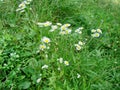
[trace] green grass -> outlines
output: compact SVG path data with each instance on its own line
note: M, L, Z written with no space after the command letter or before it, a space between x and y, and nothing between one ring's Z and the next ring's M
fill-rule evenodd
M31 90L119 90L120 88L120 38L120 11L119 13L120 5L119 0L33 0L29 6L28 4L24 13L16 12L17 7L23 0L4 0L0 2L0 90L20 90L24 89ZM58 22L63 23L61 24L70 23L71 25L72 33L67 35L59 35L58 31L53 32L49 32L50 27L39 27L35 22L44 22L46 21L51 21L54 25ZM50 49L37 53L39 46L41 43L41 38L45 36L51 39L50 45ZM99 28L102 30L102 35L98 38L91 38L91 30ZM78 41L85 41L85 45L84 45L82 50L76 51L74 44L78 43ZM81 35L74 33L74 30L82 25L84 28ZM64 65L64 63L60 63L56 60L61 57L69 62L69 66ZM48 65L48 69L44 69L40 68L44 65ZM81 74L81 78L77 78L77 74ZM11 56L11 53L16 53L16 55ZM40 77L41 79L38 84L37 81ZM61 70L57 70L60 66ZM15 56L19 54L19 57ZM30 10L29 8L33 8ZM48 55L48 57L45 56Z

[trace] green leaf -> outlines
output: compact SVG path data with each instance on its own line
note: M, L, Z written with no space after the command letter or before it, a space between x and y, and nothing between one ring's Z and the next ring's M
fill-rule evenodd
M27 66L22 69L25 74L29 76L30 74L31 76L34 72L34 69L32 67L28 66Z
M31 58L29 61L29 66L33 68L36 68L38 65L38 63L36 59L35 58Z
M33 82L35 84L37 77L36 75L32 75L31 79Z
M9 75L9 78L15 78L16 74L16 72L15 71L11 71Z
M28 89L30 87L31 83L32 82L26 81L24 82L23 82L17 87L20 89Z

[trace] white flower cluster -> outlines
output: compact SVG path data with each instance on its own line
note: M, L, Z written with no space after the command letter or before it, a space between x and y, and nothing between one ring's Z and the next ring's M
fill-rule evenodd
M49 49L49 44L51 41L48 37L44 36L41 40L42 44L40 44L38 52L41 50L44 51L45 49Z
M82 30L85 29L83 27L79 27L79 28L75 30L75 33L82 34Z
M58 63L63 63L67 66L69 66L69 62L65 60L64 62L63 58L59 58L59 59L56 60L60 62Z
M48 21L42 23L40 22L39 22L36 24L40 27L46 27L51 26L50 32L52 32L58 29L58 25L59 26L63 25L60 23L56 23L56 25L52 25L52 22Z
M42 23L40 22L39 22L36 24L40 27L47 27L52 25L52 22L48 21Z
M81 41L79 41L78 44L75 44L76 50L79 51L81 50L83 45L85 45L85 43Z
M51 28L50 32L52 32L56 30L57 28L58 30L58 26L56 25L52 25Z
M95 29L97 30L93 29L90 31L92 32L91 36L94 37L100 37L100 36L102 33L101 29Z
M58 33L62 35L69 34L70 34L72 30L68 28L72 25L68 24L63 24L65 25L62 25L60 29L60 33Z
M18 9L16 9L16 11L25 12L25 9L27 6L28 5L33 1L31 0L25 0L19 4Z
M38 22L37 25L40 27L50 27L52 28L48 31L52 32L56 30L58 30L60 35L62 35L71 34L72 30L73 29L70 29L71 24L67 23L67 24L56 23L54 26L52 23L53 22L48 21L41 23L42 22ZM100 37L100 36L102 33L101 29L95 29L97 30L93 29L90 31L92 32L91 36L94 37ZM44 43L48 44L50 41L50 39L46 37L45 36L42 40L42 42L45 42L41 45L40 46L40 50L43 50L47 48L45 44ZM86 43L79 41L78 44L73 45L75 46L77 51L79 51L84 47L82 46ZM75 31L74 29L74 33L82 34L82 30L85 28L81 27L78 27Z
M20 55L16 54L16 52L14 53L10 53L10 56L15 58L19 58L19 56Z
M61 35L70 34L72 30L68 28L72 25L68 24L66 24L62 25L61 23L56 23L56 25L52 25L52 22L48 21L45 22L41 23L42 22L38 22L37 25L40 27L46 27L51 26L50 32L52 32L58 29L60 29L59 35L60 34Z

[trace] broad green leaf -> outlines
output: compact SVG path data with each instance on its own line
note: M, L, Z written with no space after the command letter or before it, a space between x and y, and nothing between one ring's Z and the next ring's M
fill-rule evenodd
M24 82L23 82L17 87L20 89L28 89L30 87L31 83L32 82L26 81Z

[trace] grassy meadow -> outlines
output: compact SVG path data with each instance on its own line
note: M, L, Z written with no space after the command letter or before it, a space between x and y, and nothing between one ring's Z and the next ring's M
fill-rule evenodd
M24 0L0 0L0 90L54 90L120 90L120 0Z

